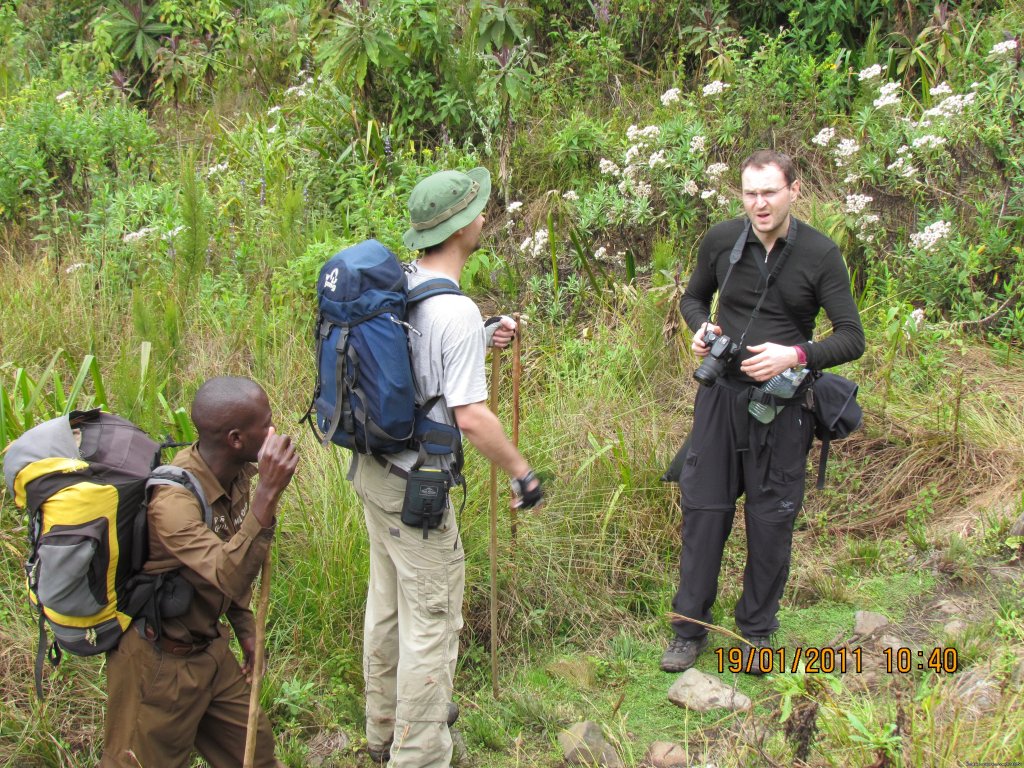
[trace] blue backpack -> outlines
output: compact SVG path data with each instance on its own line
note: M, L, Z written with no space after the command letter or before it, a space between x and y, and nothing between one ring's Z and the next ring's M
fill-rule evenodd
M430 454L457 453L462 441L456 428L424 418L437 400L416 404L407 332L419 333L405 322L409 305L440 294L462 294L455 282L441 278L427 280L411 291L407 289L406 272L393 253L378 241L371 239L347 248L334 255L321 269L317 287L319 312L316 333L317 379L313 399L306 418L325 447L331 442L359 453L378 455L397 453L409 447Z

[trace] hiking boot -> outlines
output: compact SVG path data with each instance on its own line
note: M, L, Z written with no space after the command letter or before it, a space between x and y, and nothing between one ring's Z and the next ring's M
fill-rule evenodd
M742 671L747 674L756 675L761 675L772 672L775 658L774 650L775 646L774 636L743 636L753 647L745 645L741 647L744 653Z
M458 705L454 702L449 702L448 705L447 724L450 729L458 719L460 713Z
M670 642L661 659L660 668L667 672L682 672L692 667L695 663L698 655L705 650L709 642L708 635L699 638L687 639L676 636Z
M390 758L391 742L385 745L376 747L367 745L366 751L372 764L376 766L386 766Z

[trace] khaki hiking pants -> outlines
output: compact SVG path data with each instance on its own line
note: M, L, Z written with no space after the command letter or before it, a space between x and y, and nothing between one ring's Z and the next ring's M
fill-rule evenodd
M212 768L238 768L242 766L248 718L250 690L226 637L221 636L199 653L184 658L162 651L140 636L133 624L107 659L108 698L103 755L99 768L187 768L193 764L193 752L201 754ZM267 716L261 711L259 715L254 765L260 768L284 768L274 757L274 738Z
M357 462L353 485L363 501L370 546L370 572L364 631L363 665L366 693L367 742L373 750L392 743L389 768L449 768L453 745L446 721L453 690L465 579L464 553L453 511L450 507L440 527L430 530L426 541L421 531L402 524L399 518L407 481L390 473L371 457L361 456Z

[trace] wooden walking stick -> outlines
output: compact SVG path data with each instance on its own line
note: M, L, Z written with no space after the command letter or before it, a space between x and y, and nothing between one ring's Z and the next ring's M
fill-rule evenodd
M264 669L266 620L269 606L272 553L271 548L268 546L261 572L259 604L256 619L256 645L253 663L252 677L246 739L243 761L243 768L253 768L259 712L259 696Z
M517 327L513 339L512 397L513 401L512 443L518 450L519 442L520 400L521 358L521 346L522 326L520 313L516 312L512 315ZM511 540L514 548L516 542L518 521L517 509L513 507L511 511Z
M490 471L490 540L489 547L490 569L490 646L492 685L492 691L495 698L499 698L497 631L497 514L498 505L497 466L492 461ZM492 352L490 403L490 408L496 415L498 410L498 390L501 360L501 348L493 347Z

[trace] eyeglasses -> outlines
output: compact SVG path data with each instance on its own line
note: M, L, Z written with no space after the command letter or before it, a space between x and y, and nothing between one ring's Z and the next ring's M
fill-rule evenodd
M783 187L774 189L754 191L746 191L742 192L742 196L745 202L750 203L756 203L759 198L767 202L785 189L789 188L792 184L788 184Z

